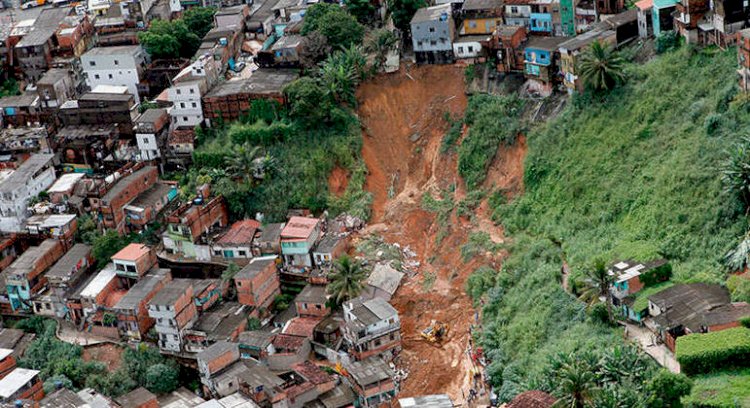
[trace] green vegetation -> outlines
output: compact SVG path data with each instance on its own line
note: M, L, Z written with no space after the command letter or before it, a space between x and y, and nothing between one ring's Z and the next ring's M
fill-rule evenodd
M395 26L400 30L405 33L410 31L410 24L411 20L418 9L429 6L427 0L388 0L388 10L390 10L392 20Z
M437 223L439 229L435 239L438 245L447 236L450 231L451 225L450 220L454 207L454 202L449 191L440 191L441 197L440 199L436 198L429 192L427 192L422 195L421 206L425 211L431 212L436 214L435 222Z
M683 47L642 65L626 64L629 81L605 94L578 96L558 117L527 133L528 153L525 161L524 194L505 204L503 199L491 200L495 220L502 223L507 234L513 238L501 270L494 276L486 268L466 285L474 298L484 298L484 331L480 341L492 361L488 372L503 401L526 389L558 390L544 382L556 356L583 351L599 354L622 342L621 332L587 317L584 304L561 288L561 258L571 266L571 282L576 282L596 259L669 259L673 267L673 282L650 287L638 297L636 306L645 305L647 295L676 282L724 282L723 256L745 233L747 225L741 201L723 191L719 167L728 158L726 148L737 143L743 130L750 125L750 109L745 101L737 97L733 78L736 61L735 51L702 50ZM463 174L469 185L478 185L483 174L481 165L476 171ZM703 123L710 114L720 118L711 133L693 123ZM656 381L653 372L644 373L645 382Z
M739 327L716 332L699 333L678 337L676 344L676 356L682 371L689 375L716 371L737 366L747 366L750 362L750 329L743 327Z
M639 312L648 309L648 297L653 295L674 285L676 283L669 281L663 283L645 288L640 291L634 295L635 299L632 308L635 311Z
M750 395L747 394L750 389L750 369L746 369L741 371L730 373L726 372L695 376L693 379L693 386L691 394L682 400L683 404L688 407L713 408L726 408L745 407L750 406Z
M334 263L334 267L332 272L329 276L330 281L327 287L328 294L333 295L333 299L336 304L340 304L345 301L357 297L364 287L364 282L368 274L360 262L351 258L345 254L338 258Z
M217 10L210 8L196 7L185 11L182 18L170 21L164 20L154 20L149 26L148 30L138 34L139 41L153 58L191 58L200 46L201 40L213 25L213 16Z
M0 98L8 96L18 95L20 92L19 85L15 79L10 79L3 81L0 85Z
M524 101L515 96L497 96L482 94L470 97L464 121L470 127L468 133L458 149L458 172L466 182L467 186L470 190L478 187L484 180L488 169L497 152L498 147L514 143L517 137L523 130L520 119Z
M449 130L443 137L441 145L440 152L444 154L450 152L454 148L458 141L461 136L461 132L463 127L463 120L459 118L455 119L451 117L449 112L445 112L444 118L450 125Z
M312 6L307 10L301 31L302 35L307 35L312 32L316 31L326 37L328 43L334 50L347 48L353 45L361 44L364 37L364 27L359 23L355 17L337 4L325 3L319 3Z
M626 81L624 71L625 61L619 53L614 48L614 46L606 45L598 41L594 41L581 55L579 62L580 75L587 88L597 91L603 91L610 90Z
M55 333L57 323L50 319L35 316L18 322L16 327L37 334L36 339L30 343L23 356L18 363L21 367L40 370L45 389L54 389L56 381L65 387L75 390L90 387L110 397L116 397L124 394L139 386L143 386L156 393L170 392L178 387L179 366L173 361L163 357L157 349L143 346L136 349L127 349L123 352L121 368L111 372L104 363L93 361L85 362L82 357L83 349L79 346L61 341L56 338Z

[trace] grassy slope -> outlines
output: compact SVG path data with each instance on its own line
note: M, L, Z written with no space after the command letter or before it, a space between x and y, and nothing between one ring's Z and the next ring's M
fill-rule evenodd
M691 395L683 401L687 406L718 407L724 408L745 407L750 406L750 370L745 370L738 373L728 374L724 373L699 376L694 378L694 385Z
M596 257L648 257L660 254L673 261L678 279L707 278L721 280L720 258L744 231L744 225L737 220L735 206L732 199L722 195L718 167L725 156L725 152L740 136L731 129L743 127L729 124L714 135L708 137L704 124L707 116L714 116L729 88L734 85L735 51L721 52L710 50L687 59L688 49L683 49L643 66L634 67L630 85L611 95L605 103L592 103L580 109L569 109L558 119L530 135L526 174L527 193L509 206L498 209L496 214L512 232L522 230L560 240L574 271L586 266ZM744 114L744 125L750 123Z
M750 124L748 113L724 113L734 85L735 51L721 52L709 50L693 55L689 49L682 49L641 66L633 66L629 84L611 95L604 103L591 102L568 107L561 116L529 134L524 195L511 203L494 208L496 219L502 222L514 240L509 257L488 294L484 313L485 331L482 342L494 360L490 372L504 397L527 388L545 388L544 375L550 355L586 348L603 348L619 342L620 335L586 319L582 305L560 288L560 257L563 253L577 276L595 258L634 257L644 259L662 254L673 261L676 280L701 280L724 281L719 259L746 229L733 200L723 195L717 168L725 156L724 152L740 137L738 130ZM724 125L709 136L704 125L707 117ZM472 282L487 282L477 277L468 283L473 294ZM560 241L561 249L551 242Z

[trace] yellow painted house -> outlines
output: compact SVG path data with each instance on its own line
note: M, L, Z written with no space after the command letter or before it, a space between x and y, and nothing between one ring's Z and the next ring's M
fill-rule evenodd
M494 33L495 28L503 24L502 18L503 0L465 0L464 4L462 8L463 20L461 31L461 35L467 35L490 34Z

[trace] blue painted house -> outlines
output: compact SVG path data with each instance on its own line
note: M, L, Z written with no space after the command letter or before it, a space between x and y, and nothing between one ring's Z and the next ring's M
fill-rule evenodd
M652 15L651 13L652 21L653 33L655 37L658 37L662 32L669 31L674 29L674 18L671 14L676 11L677 0L653 0Z
M552 93L554 84L558 77L557 51L559 44L565 40L563 37L531 37L527 43L524 53L524 72L529 89L546 96Z
M14 312L32 312L32 307L31 299L45 287L47 282L44 272L48 269L64 255L64 251L61 242L55 239L47 239L38 246L31 246L9 266L4 272L6 288L11 307Z

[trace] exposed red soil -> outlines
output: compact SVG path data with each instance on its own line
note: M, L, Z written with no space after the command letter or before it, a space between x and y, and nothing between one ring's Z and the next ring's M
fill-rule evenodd
M101 343L84 347L82 357L84 361L96 361L104 363L107 367L108 371L113 372L117 370L122 365L122 353L124 352L124 348L112 343Z
M336 166L332 171L328 179L329 191L336 196L340 196L345 192L348 185L348 179L349 175L347 170L341 167Z
M414 250L421 264L419 273L406 279L392 300L400 315L402 328L403 350L400 356L400 364L409 370L409 376L402 385L400 396L404 397L440 393L448 393L456 403L462 403L470 387L471 362L466 356L470 325L475 323L475 311L464 289L466 280L477 266L487 263L497 266L498 257L478 258L463 264L459 250L472 230L486 230L497 243L503 240L503 230L489 222L489 211L486 202L477 210L473 221L457 218L454 211L448 225L438 225L435 215L422 209L420 204L423 193L454 190L453 199L456 203L465 196L465 188L457 173L456 154L445 155L439 152L442 139L449 126L443 118L447 110L453 115L462 115L467 105L462 68L453 66L402 67L399 73L375 78L359 87L359 114L364 127L363 155L368 171L365 188L374 195L373 222L367 231L381 234L388 242L397 242ZM523 172L522 166L525 144L522 140L519 146L500 150L490 172L487 183L508 191L519 190ZM449 340L440 348L421 340L418 332L434 319L450 324ZM437 280L426 293L422 284L425 274L434 274ZM448 234L438 243L436 237L441 231Z

